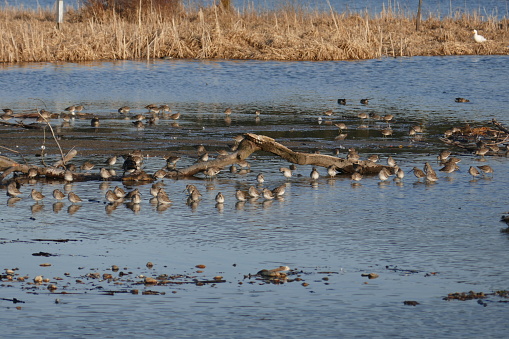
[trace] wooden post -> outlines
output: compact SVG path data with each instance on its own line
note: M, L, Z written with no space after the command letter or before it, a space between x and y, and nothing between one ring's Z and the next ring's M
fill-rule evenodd
M57 28L60 29L63 22L64 10L64 1L62 0L56 0L57 13L56 18L57 24Z
M418 7L417 15L416 20L416 31L419 31L420 29L421 18L421 14L422 0L419 0Z

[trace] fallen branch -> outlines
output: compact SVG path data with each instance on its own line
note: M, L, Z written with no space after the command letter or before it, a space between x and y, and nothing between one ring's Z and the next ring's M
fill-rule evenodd
M377 174L380 170L386 166L369 161L363 161L353 162L345 159L327 155L296 152L277 142L273 139L269 137L261 135L246 133L236 152L210 161L198 163L186 168L166 174L170 177L183 176L193 176L199 172L203 172L212 167L222 168L242 162L254 152L259 151L265 151L276 155L292 163L300 165L309 165L323 167L327 168L333 166L342 174L350 174L356 172L363 174Z

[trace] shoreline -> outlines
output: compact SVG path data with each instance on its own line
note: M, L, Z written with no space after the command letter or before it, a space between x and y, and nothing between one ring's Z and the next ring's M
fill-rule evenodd
M484 19L476 14L463 14L443 19L430 17L422 21L420 31L416 31L414 19L391 12L383 12L374 16L328 12L304 11L294 8L279 9L263 12L226 10L218 6L204 8L172 10L169 16L162 15L160 11L153 10L135 19L118 14L94 12L90 14L84 8L77 11L70 9L65 13L65 21L58 30L53 13L41 10L34 11L9 8L0 10L0 26L3 33L0 37L0 63L42 62L61 61L69 62L94 61L174 59L192 59L215 60L220 59L290 61L362 60L391 57L470 55L509 55L509 20L493 18ZM487 42L477 43L472 39L474 29L487 38Z

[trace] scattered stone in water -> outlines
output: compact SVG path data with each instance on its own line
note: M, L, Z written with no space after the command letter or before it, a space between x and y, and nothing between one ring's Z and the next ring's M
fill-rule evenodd
M43 263L38 266L44 267L48 267L53 265L49 263Z
M43 279L44 278L40 275L38 276L37 276L33 279L34 283L38 283L36 284L42 283Z
M194 267L202 269L206 268L206 265L205 265L199 264L201 265L197 265Z
M156 284L159 282L155 279L150 277L145 277L144 282L146 284Z
M40 257L49 257L54 256L57 254L53 254L46 252L39 252L37 253L32 253L33 256Z
M112 265L111 269L113 270L111 271L117 272L119 269L120 268L116 265Z
M375 273L365 273L361 274L361 276L366 277L368 277L368 279L375 279L379 277L379 275Z
M404 301L404 303L403 301L404 305L415 306L420 304L419 302L415 301Z
M99 279L101 277L100 273L94 272L95 273L90 273L86 274L86 277L94 279Z
M51 291L53 291L57 289L57 286L53 284L51 284L47 286L47 289Z
M152 268L154 266L152 262L147 262L146 267L148 268Z
M443 298L443 300L448 300L446 301L453 300L461 300L461 301L477 299L482 299L486 297L486 295L482 292L478 292L471 291L467 292L463 292L459 293L457 292L453 293L449 293L448 296Z

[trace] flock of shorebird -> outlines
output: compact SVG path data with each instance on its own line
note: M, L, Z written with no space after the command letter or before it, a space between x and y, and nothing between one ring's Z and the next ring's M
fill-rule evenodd
M285 193L286 184L283 184L272 190L264 188L260 191L254 186L250 186L247 191L237 190L234 195L238 202L261 198L268 200L281 198ZM137 189L127 193L118 186L112 190L108 190L104 197L107 203L114 205L126 202L136 205L142 203L141 192ZM386 164L378 174L379 179L383 182L394 176L394 180L401 181L405 177L405 173L390 155ZM143 161L143 156L139 150L124 156L123 170L125 175L141 170ZM437 160L443 167L438 171L449 174L459 170L459 158L451 157L451 151L443 151L438 155ZM394 119L394 115L388 114L381 116L375 113L360 112L357 117L363 122L367 119L387 123L387 128L382 129L382 136L388 136L392 134L391 123ZM134 123L142 123L142 119L156 119L158 114L163 113L169 114L171 110L168 105L160 105L150 104L145 107L151 115L138 114L133 117ZM155 182L149 191L152 196L151 202L160 205L167 205L172 203L161 182ZM414 166L411 171L418 180L422 179L429 184L438 180L437 174L430 164L426 163L423 169ZM176 170L176 164L181 158L177 156L167 156L166 161L166 167L155 172L153 176L155 180L165 178L167 170ZM85 161L78 169L75 165L68 165L64 177L66 182L73 182L73 173L79 169L83 171L91 171L95 165L89 161ZM64 193L57 188L53 192L54 199L60 201L66 198L73 204L78 204L83 201L75 192ZM100 175L103 180L108 180L117 173L111 168L117 161L117 156L107 158L106 167L100 168ZM474 179L478 176L492 174L494 170L488 165L476 166L470 166L468 172ZM198 189L193 185L187 185L186 190L188 194L187 203L192 204L201 200L202 196ZM16 180L12 180L7 187L7 195L18 200L21 194L20 185ZM288 167L281 167L280 171L287 180L293 176L297 166L292 164ZM197 149L199 157L197 162L208 162L209 154L202 145L198 145ZM354 148L350 148L345 158L355 164L360 160L360 156ZM65 108L65 114L73 115L80 112L85 108L81 105L75 105ZM220 173L221 169L210 167L203 172L208 179L214 177ZM42 201L45 197L42 192L32 189L30 196L36 202ZM358 185L364 176L356 170L351 176L352 184ZM340 171L337 167L332 166L327 169L327 176L333 179ZM119 114L129 117L131 111L130 107L122 106L117 110ZM313 167L309 176L312 181L318 180L321 176L317 169ZM349 129L344 122L334 124L339 130L340 136L345 135L343 131ZM409 128L410 135L423 132L422 126L416 125ZM215 198L216 204L223 204L227 199L220 191ZM485 147L480 147L475 154L482 157L491 150ZM379 162L379 155L371 155L366 160L373 162ZM37 176L37 171L30 169L27 175L29 179ZM38 113L45 119L51 118L52 114L47 114L43 110ZM323 112L326 118L330 117L334 114L333 109ZM259 184L263 184L264 176L260 173L256 179ZM172 120L180 119L180 113L170 114ZM12 109L4 109L4 115L12 116ZM92 126L98 126L99 120L94 117L91 122ZM346 106L347 99L338 99L338 104ZM370 98L360 99L361 104L368 105ZM230 173L237 173L237 167L233 164L230 168ZM232 109L228 108L223 112L227 116L232 115ZM229 154L224 150L218 151L218 157ZM468 102L468 100L461 98L456 98L456 102ZM238 136L235 140L235 145L239 144L242 138ZM242 170L250 165L238 163ZM445 132L445 136L456 132L452 130ZM339 156L340 150L335 149L334 154ZM259 117L260 112L256 111L254 116Z
M285 193L288 180L295 176L302 178L302 174L295 175L296 165L292 164L287 167L281 167L279 171L287 181L273 189L263 188L259 189L265 183L265 177L263 173L256 174L256 182L245 191L239 189L235 191L235 200L240 203L260 199L266 201L282 199ZM128 192L117 185L114 189L108 189L104 196L104 202L113 208L124 203L133 210L139 209L139 205L142 201L142 194L138 187ZM395 159L389 155L386 165L378 172L378 178L382 183L394 176L394 181L401 182L405 176L405 171L399 167ZM165 189L163 181L155 181L150 188L150 203L160 207L167 207L173 203ZM451 155L450 151L444 150L437 157L437 161L442 167L437 171L449 174L459 170L458 163L462 160ZM426 162L423 168L414 167L410 170L420 183L422 178L426 183L433 183L439 180L437 173L432 167L430 163ZM52 193L54 199L59 203L66 198L74 205L84 202L78 195L70 190L70 185L64 189L67 194L58 189L54 189ZM202 195L196 185L189 184L184 188L187 193L186 203L191 206L197 204L202 199ZM311 182L317 182L321 177L334 178L340 173L338 168L332 166L327 169L327 175L320 174L316 167L313 167L309 175ZM470 166L468 172L474 180L481 175L486 177L494 172L491 166L486 165ZM7 186L7 195L13 199L20 200L21 186L16 180L12 180ZM30 196L37 204L46 198L42 192L32 188ZM215 197L216 207L221 208L228 199L223 193L219 192ZM349 148L346 158L354 162L360 161L360 157L354 148ZM168 169L174 169L180 157L171 156L166 158ZM352 185L359 185L364 175L355 171L351 176ZM133 168L138 168L139 164L129 156L125 156L123 167L131 168L130 162L134 161ZM82 164L81 169L86 171L91 170L94 166L91 162L87 161ZM370 155L366 160L377 163L380 159L378 155ZM109 157L105 163L110 166L115 164L116 157ZM109 187L110 181L108 176L103 176L103 182ZM233 164L230 168L230 173L237 173L237 167ZM65 178L69 185L72 181L72 176ZM154 178L159 179L164 178L164 175L159 177L154 173ZM208 175L209 179L219 173ZM100 169L108 172L104 167ZM199 150L204 151L203 147ZM89 201L100 202L96 200Z

